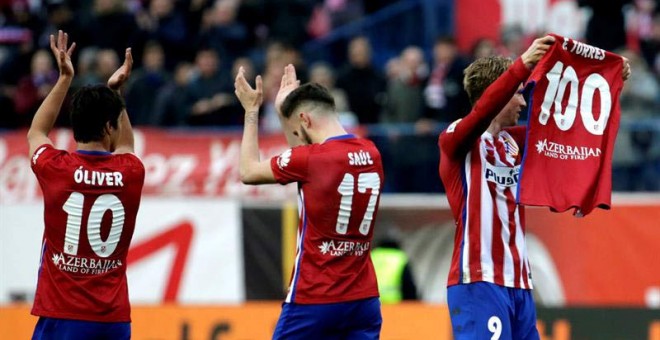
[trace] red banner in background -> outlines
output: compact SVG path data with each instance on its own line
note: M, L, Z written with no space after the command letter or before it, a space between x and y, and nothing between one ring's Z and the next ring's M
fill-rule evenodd
M246 196L270 198L281 198L295 192L295 186L268 185L264 186L244 186L239 179L238 167L241 138L240 132L234 133L203 131L171 131L152 129L135 130L136 153L142 160L146 169L144 194L158 196L203 196L207 197L220 196ZM30 169L25 131L14 131L0 135L0 203L32 202L42 197L36 179ZM279 154L289 147L281 134L265 135L260 137L260 148L263 160ZM75 151L75 143L70 130L60 129L52 132L50 136L56 148Z
M547 32L553 32L560 35L580 39L583 35L585 24L585 14L579 9L575 0L460 0L455 2L455 30L457 42L461 51L468 52L479 39L486 38L499 42L502 27L518 25L522 30L524 35L528 37Z
M584 218L577 218L568 213L552 213L546 209L532 208L526 210L528 240L533 235L539 238L554 262L563 286L566 304L570 306L642 306L660 308L660 266L657 261L660 254L660 208L659 204L620 206L615 203L610 211L596 210ZM540 259L530 258L531 263Z

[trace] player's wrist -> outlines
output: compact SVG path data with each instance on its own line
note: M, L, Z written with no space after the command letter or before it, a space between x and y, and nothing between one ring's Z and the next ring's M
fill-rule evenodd
M257 124L258 122L258 116L259 111L256 109L251 109L249 110L245 110L244 120L245 124Z
M74 75L73 74L61 73L60 72L58 80L64 82L72 82Z

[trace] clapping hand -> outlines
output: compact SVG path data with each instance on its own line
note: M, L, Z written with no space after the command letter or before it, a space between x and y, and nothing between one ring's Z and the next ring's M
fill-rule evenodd
M75 41L67 50L68 40L68 34L63 32L62 30L58 30L57 42L54 35L50 34L50 46L51 50L54 55L58 65L60 76L73 77L74 75L74 70L71 59L71 56L76 46Z
M275 103L275 108L279 114L281 106L288 95L294 90L300 86L300 82L297 78L295 67L290 64L285 67L280 86L280 88L276 96Z
M245 77L245 69L241 66L235 79L235 93L246 113L251 112L258 112L263 100L262 79L260 75L255 78L256 87L254 90L247 81Z
M120 89L122 86L128 79L130 75L133 63L132 55L131 52L131 48L127 48L125 53L125 57L124 62L112 75L107 82L108 87L116 91Z

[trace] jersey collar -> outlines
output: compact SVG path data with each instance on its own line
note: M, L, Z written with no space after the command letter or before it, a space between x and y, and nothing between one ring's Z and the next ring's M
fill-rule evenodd
M326 139L325 142L335 140L341 140L353 138L355 138L357 137L353 134L343 134L345 135L340 135L331 137Z
M76 153L83 154L83 155L102 156L112 155L112 153L110 152L104 151L100 151L82 150L76 150Z

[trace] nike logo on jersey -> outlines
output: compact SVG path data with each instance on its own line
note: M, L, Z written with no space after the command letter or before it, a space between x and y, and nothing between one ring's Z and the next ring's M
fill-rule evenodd
M38 158L41 154L47 148L44 146L37 150L32 158L33 165L34 164L36 164Z

